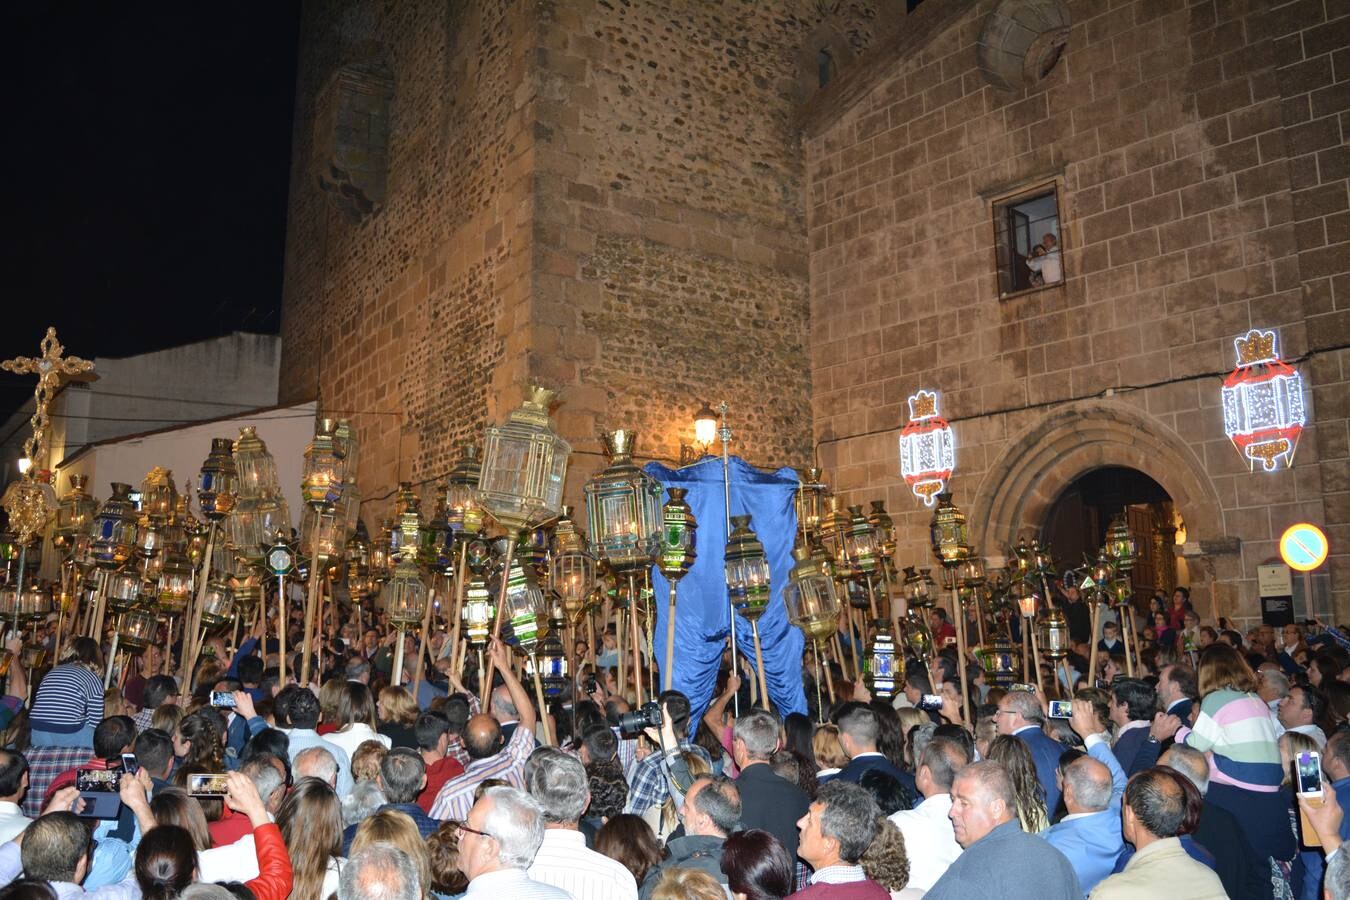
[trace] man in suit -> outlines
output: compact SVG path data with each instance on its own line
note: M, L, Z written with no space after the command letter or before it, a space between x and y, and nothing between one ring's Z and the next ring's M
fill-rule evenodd
M1144 758L1139 758L1142 746L1151 739L1150 728L1157 705L1158 697L1156 691L1144 681L1132 678L1116 679L1111 688L1110 717L1117 727L1113 752L1127 776L1150 766L1157 758L1157 753L1145 754Z
M839 780L857 784L865 772L872 769L880 770L893 777L909 790L912 797L917 791L913 775L894 766L877 748L880 726L875 713L866 705L860 703L845 709L840 715L837 721L840 745L851 761L834 777Z
M1153 767L1134 776L1126 789L1122 814L1122 834L1136 849L1123 871L1104 879L1092 893L1093 900L1151 900L1162 895L1201 900L1225 900L1228 896L1218 876L1207 866L1191 858L1183 848L1178 837L1186 817L1187 802L1181 774L1166 767Z
M1085 755L1071 762L1063 771L1063 799L1068 815L1040 835L1048 842L1066 856L1077 874L1081 886L1086 894L1112 872L1119 854L1124 848L1119 810L1113 803L1113 787L1112 774L1105 764Z
M1177 716L1184 723L1190 723L1194 705L1198 702L1197 676L1193 669L1183 664L1172 664L1163 667L1160 672L1157 687L1157 696L1164 713Z
M1061 792L1056 782L1056 774L1061 754L1066 749L1064 745L1046 735L1042 730L1044 719L1043 712L1035 695L1022 691L1010 691L1000 700L995 722L999 733L1018 737L1028 746L1035 764L1038 779L1045 793L1047 811L1056 810Z
M741 828L761 828L774 835L794 859L797 853L799 836L796 822L807 813L810 803L806 794L795 785L775 774L768 762L778 745L779 731L777 719L764 709L754 708L735 720L733 731L732 754L740 773L736 781L741 800Z
M1018 822L1012 782L1003 766L989 760L968 765L956 776L951 789L952 806L950 811L955 837L964 850L925 895L926 900L1062 900L1080 900L1084 896L1072 866L1062 853L1035 835L1025 833Z

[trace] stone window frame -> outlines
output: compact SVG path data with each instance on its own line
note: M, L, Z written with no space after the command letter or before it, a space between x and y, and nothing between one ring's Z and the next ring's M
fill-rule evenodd
M987 211L991 229L991 245L996 293L1000 302L1014 300L1031 294L1064 288L1069 278L1067 267L1068 246L1065 239L1067 230L1064 214L1065 185L1062 175L1056 175L1039 178L1021 185L1014 189L985 196L989 205ZM1061 260L1061 280L1052 284L1037 285L1014 291L1004 291L1003 263L1000 258L1002 237L999 219L1000 211L1010 205L1031 200L1046 193L1053 193L1055 202L1058 233L1057 241Z

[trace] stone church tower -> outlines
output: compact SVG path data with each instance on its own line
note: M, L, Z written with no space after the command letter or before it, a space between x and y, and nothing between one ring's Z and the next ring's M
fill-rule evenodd
M283 323L282 400L312 399L355 420L363 443L362 491L378 505L401 479L433 482L451 467L459 444L516 405L530 378L561 389L556 423L575 448L570 490L601 463L598 426L639 429L640 455L675 460L701 403L728 401L741 455L763 467L817 463L849 502L885 499L902 532L901 560L927 565L926 511L899 477L896 445L910 393L937 389L960 442L954 487L984 554L997 557L1020 534L1103 528L1083 479L1104 468L1132 470L1148 490L1126 498L1161 586L1187 582L1204 615L1260 616L1256 575L1288 523L1314 520L1330 534L1334 554L1301 611L1350 613L1350 258L1346 144L1347 19L1327 20L1335 4L1297 0L926 0L909 13L901 0L314 0L303 9ZM1233 340L1253 328L1278 330L1282 357L1297 362L1308 392L1308 419L1293 470L1250 473L1224 432L1218 385L1234 364ZM1062 278L1034 285L1025 264L1044 232L1057 237Z

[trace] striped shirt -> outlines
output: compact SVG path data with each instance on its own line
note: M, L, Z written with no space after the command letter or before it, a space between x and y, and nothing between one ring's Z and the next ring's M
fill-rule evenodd
M558 828L547 828L544 833L543 841L527 874L533 880L565 890L577 900L638 900L637 885L631 872L615 860L586 848L584 836L578 831Z
M30 711L31 730L73 735L85 728L96 728L103 718L103 687L101 679L83 664L67 663L53 668L41 681Z
M487 779L503 779L514 787L524 789L523 772L525 764L535 746L533 730L517 727L505 747L494 756L470 761L463 774L449 780L443 785L432 806L430 814L432 819L466 821L474 802L474 793L477 786Z
M1276 735L1267 706L1256 695L1221 688L1205 696L1193 729L1182 728L1177 732L1176 740L1211 756L1211 777L1214 781L1253 791L1270 793L1278 791L1283 779L1283 773Z
M481 874L472 880L467 891L463 896L467 898L490 898L494 900L554 900L571 900L570 895L561 889L532 880L520 869L502 869Z

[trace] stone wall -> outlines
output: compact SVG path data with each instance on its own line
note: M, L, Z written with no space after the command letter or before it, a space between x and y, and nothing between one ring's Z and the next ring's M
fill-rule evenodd
M987 555L1020 532L1035 532L1054 497L1078 475L1104 464L1132 465L1167 487L1187 525L1189 573L1206 613L1256 615L1255 566L1276 554L1276 538L1294 520L1326 521L1344 537L1346 474L1344 359L1322 349L1345 344L1345 158L1336 116L1344 108L1346 68L1333 65L1332 51L1344 56L1345 21L1324 24L1322 3L1148 1L1067 3L1072 25L1063 57L1045 78L1010 91L994 89L978 70L976 49L986 18L998 4L987 2L923 5L910 17L915 27L816 97L805 119L810 242L812 403L819 457L837 487L855 501L884 496L902 530L901 558L926 564L925 511L899 478L896 445L906 397L921 386L939 390L959 438L956 500L967 509ZM1314 355L1301 367L1317 384L1309 427L1292 472L1250 473L1224 434L1218 405L1220 377L1234 366L1233 338L1252 327L1279 328L1285 359ZM1066 283L1000 301L995 273L991 198L1053 178L1058 183ZM1342 614L1349 585L1342 576L1336 584Z

